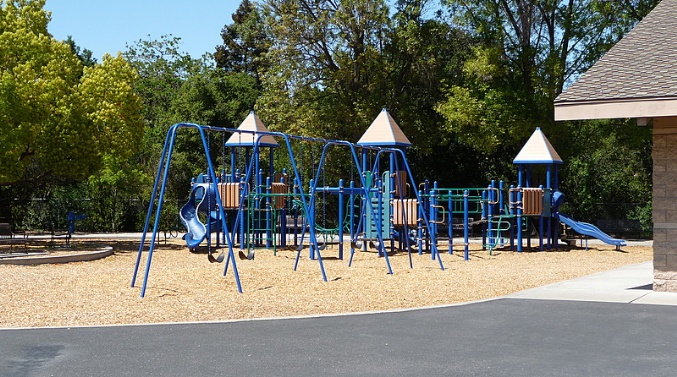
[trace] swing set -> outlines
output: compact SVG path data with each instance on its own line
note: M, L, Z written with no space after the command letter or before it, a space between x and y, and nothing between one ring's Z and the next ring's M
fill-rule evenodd
M435 221L424 206L426 202L420 192L408 189L408 181L415 187L414 180L403 150L395 147L361 145L345 141L316 138L268 131L252 112L238 129L184 123L175 124L167 132L148 208L131 283L134 288L141 264L144 248L148 248L140 297L145 297L150 270L177 133L184 129L196 130L201 140L207 171L193 182L187 203L181 208L179 216L186 229L184 238L190 250L198 250L205 240L208 260L213 263L225 263L223 276L231 269L239 293L243 293L235 257L235 248L239 248L239 259L253 260L258 246L275 251L277 247L286 247L291 234L296 253L293 269L297 269L302 251L307 247L309 259L317 260L324 282L327 278L321 253L335 237L338 242L338 259L344 259L344 237L349 237L350 253L349 267L353 263L356 251L366 251L370 246L383 257L389 274L393 273L387 249L393 250L396 239L409 255L409 265L413 267L411 252L421 241L422 229L434 229ZM326 183L327 157L330 151L347 155L351 164L351 180L347 186L341 178L335 187ZM219 175L210 156L210 133L221 133L224 140L222 158L224 165ZM327 225L327 207L330 196L336 196L338 203L338 216L335 228ZM431 257L445 270L437 248L436 232L428 232ZM290 166L278 172L274 170L275 148ZM267 175L261 163L262 148L270 148ZM381 172L382 161L389 161L389 170ZM226 147L231 149L230 166L227 166ZM314 160L319 145L322 150L318 161ZM414 191L414 198L408 198L406 191ZM312 161L307 165L308 154ZM418 234L415 240L410 234Z
M318 188L317 184L322 164L325 160L327 147L337 145L348 148L354 163L359 168L359 163L354 145L345 141L331 141L275 132L234 129L185 123L180 123L172 126L167 133L153 187L132 278L131 286L135 287L144 248L148 249L141 293L141 297L145 296L160 219L177 133L182 129L195 129L200 136L207 167L207 171L199 182L193 183L188 203L181 209L180 217L187 229L185 239L190 248L198 248L201 241L206 240L208 260L213 263L225 262L224 277L231 265L238 292L243 292L237 268L234 248L239 239L240 253L247 259L253 259L253 251L248 245L258 241L274 242L273 235L262 239L261 234L274 232L277 218L287 219L270 209L282 211L285 207L283 203L294 203L303 215L301 242L298 246L294 269L297 268L306 235L311 258L318 261L323 280L327 281L321 253L326 244L318 242L318 229L322 232L328 229L316 226L315 215L317 193L333 191L327 187ZM223 173L219 176L210 157L209 132L216 132L254 139L253 148L247 151L248 162L244 174L232 168L230 179ZM264 136L284 140L292 170L293 188L288 190L283 177L279 185L260 185L262 174L259 168L259 152ZM306 186L299 168L292 146L291 140L303 142L319 142L324 144L323 154L316 172L316 178ZM367 197L369 193L361 170L358 175L362 179L357 189L351 181L351 188L339 187L341 201L344 193L350 195L352 203L356 195ZM257 228L257 217L265 214L266 226ZM208 220L203 223L200 219L199 213L205 213ZM369 212L374 213L371 202L367 202ZM212 233L216 233L216 246L212 242ZM338 239L342 240L342 232L337 231ZM393 272L388 261L388 272ZM255 212L259 208L267 209L261 212ZM309 191L304 193L304 187L308 187ZM284 223L278 229L285 229ZM247 255L242 251L249 249Z

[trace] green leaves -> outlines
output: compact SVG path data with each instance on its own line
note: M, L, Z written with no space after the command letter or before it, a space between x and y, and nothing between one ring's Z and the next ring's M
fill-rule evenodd
M139 98L131 91L136 78L130 66L121 58L104 58L104 63L83 69L82 63L69 44L55 40L47 33L48 13L42 9L45 1L4 1L0 10L0 121L0 184L6 184L22 179L38 180L47 176L80 179L85 178L97 170L105 154L128 156L140 147L138 141L143 133ZM32 176L24 177L25 170L30 165L34 167Z
M133 86L137 79L137 75L128 62L120 55L114 58L106 53L101 64L85 68L79 87L79 98L86 112L86 117L91 123L93 133L97 135L94 139L99 150L107 150L107 153L124 159L129 157L140 148L144 129L144 125L141 115L141 99L134 91Z
M564 126L571 137L572 143L559 150L566 162L563 168L562 188L567 194L567 202L572 214L586 221L592 221L598 218L624 219L629 213L635 213L639 220L645 222L650 220L642 208L650 207L651 199L651 128L634 126L633 121L619 120L602 120L585 122L567 122Z

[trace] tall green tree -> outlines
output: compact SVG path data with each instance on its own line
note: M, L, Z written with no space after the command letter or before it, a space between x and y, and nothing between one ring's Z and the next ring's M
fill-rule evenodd
M47 31L50 15L43 9L45 1L16 1L4 0L0 7L0 115L0 184L9 185L23 180L38 181L53 177L76 180L85 178L100 169L104 154L128 153L137 147L136 140L140 138L143 130L139 115L138 98L131 90L135 76L131 68L119 57L84 70L81 60L72 50L69 44L55 40ZM101 85L108 90L92 91L92 86ZM115 149L109 148L109 139L116 140ZM122 141L117 135L129 136ZM26 174L28 167L32 172Z
M383 0L360 1L350 0L339 1L269 0L263 5L271 35L275 35L276 40L270 51L271 67L264 79L264 96L258 103L270 118L274 126L286 130L296 130L308 135L321 135L325 137L349 140L357 140L364 128L386 103L385 78L382 56L384 45L385 31L389 25L388 8Z
M78 56L81 62L84 66L89 67L93 66L97 63L97 59L93 57L93 53L91 50L78 46L70 34L66 39L65 43L69 45L71 49L72 53Z
M409 161L417 172L417 176L426 178L435 177L442 184L466 185L464 170L466 166L476 168L473 154L468 154L444 128L445 119L436 109L437 104L446 98L446 87L461 84L463 62L470 56L472 42L467 33L451 24L439 16L435 8L436 3L430 0L401 0L396 3L392 18L393 24L387 35L386 46L383 57L387 68L387 77L386 81L389 109L413 144L408 153ZM454 156L454 164L449 164L445 156Z
M471 41L466 33L437 16L432 0L400 0L392 10L385 1L326 1L276 0L265 2L263 6L271 36L275 36L269 55L272 69L264 76L264 92L257 105L271 127L292 133L353 141L357 141L384 106L389 110L414 145L409 156L423 175L428 175L444 168L440 161L430 157L448 155L469 156L456 148L460 145L444 130L444 118L434 107L446 98L446 88L451 85L461 85L463 63L470 54ZM340 162L331 166L341 167Z
M217 46L214 56L217 66L227 72L244 73L256 78L259 87L261 83L260 75L269 69L266 57L271 42L266 30L261 12L250 0L243 0L236 11L232 16L232 24L225 25L221 32L222 44Z
M564 145L567 137L560 129L554 128L553 101L566 85L587 69L656 4L657 0L637 0L618 2L599 0L481 0L477 1L459 0L446 0L445 4L451 15L477 42L472 59L465 63L463 85L449 85L447 99L439 103L438 110L447 119L446 128L457 135L461 141L472 146L489 156L513 156L535 127L542 127L556 144L560 136Z
M143 152L137 156L142 168L150 177L155 173L167 131L174 123L185 122L224 127L237 127L251 109L259 94L255 78L245 73L228 72L214 66L214 62L207 58L194 59L180 49L180 39L172 36L164 36L157 40L142 40L128 47L124 55L137 70L140 76L136 89L143 99L144 107L144 119L148 129L143 142ZM190 186L191 178L206 170L206 166L203 149L199 135L188 131L181 131L178 135L172 160L172 173L169 179L168 198L184 198ZM218 161L222 153L222 138L218 136L210 139L210 149L214 161Z
M651 148L652 142L651 129L647 127L637 127L634 120L615 119L580 122L573 122L566 125L570 143L567 147L559 149L565 162L563 167L561 187L567 196L564 210L581 220L592 222L598 219L626 219L639 220L644 230L650 234L651 230L651 206L652 200L651 175L652 169Z

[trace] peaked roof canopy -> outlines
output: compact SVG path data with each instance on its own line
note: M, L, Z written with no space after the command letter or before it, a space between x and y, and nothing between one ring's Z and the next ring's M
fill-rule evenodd
M379 146L402 147L407 147L411 146L411 143L385 108L384 108L365 132L357 143L357 145L366 146Z
M673 116L677 115L677 28L677 0L662 0L654 9L582 76L555 100L555 120L614 118L635 118Z
M242 133L234 132L226 142L225 145L231 147L253 147L255 142L258 138L259 135L255 133ZM252 110L237 129L240 130L264 132L270 132L256 114ZM259 147L277 147L279 145L273 136L269 135L264 135L259 140Z
M514 164L563 164L562 160L549 141L540 129L541 128L537 128L525 144L513 161Z

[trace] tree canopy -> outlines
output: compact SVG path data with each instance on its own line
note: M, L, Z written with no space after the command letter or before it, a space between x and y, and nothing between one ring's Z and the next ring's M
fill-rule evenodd
M138 149L143 132L140 97L132 90L136 74L123 57L105 56L102 63L84 67L80 58L68 43L55 40L47 31L50 14L43 10L44 1L13 1L5 0L0 9L0 150L0 184L9 184L23 180L37 181L49 177L80 179L86 178L101 167L104 156L109 155L125 158Z
M131 42L121 56L105 56L98 62L72 39L57 41L48 32L50 14L43 9L46 0L2 0L0 11L0 188L31 182L56 184L60 190L44 190L63 202L59 207L76 206L73 197L91 195L106 199L89 201L90 226L118 228L136 222L133 204L146 197L168 127L177 122L190 122L235 128L253 108L270 130L356 142L384 106L388 109L413 144L407 155L418 179L438 180L444 186L485 186L490 179L515 180L512 159L536 127L542 128L566 162L561 177L571 203L587 221L602 213L597 203L633 203L632 216L650 218L650 130L633 128L624 120L554 123L552 101L654 7L659 0L395 0L242 0L235 13L225 19L220 42L210 54L196 59L181 51L181 39L170 35ZM198 139L190 133L178 138L168 196L179 199L185 196L192 177L205 169ZM351 162L340 156L331 156L329 179L345 176ZM210 140L213 160L222 159L222 140ZM0 191L0 198L21 194ZM593 147L584 142L591 138L598 140ZM33 207L25 212L39 217ZM632 179L621 179L633 170Z

